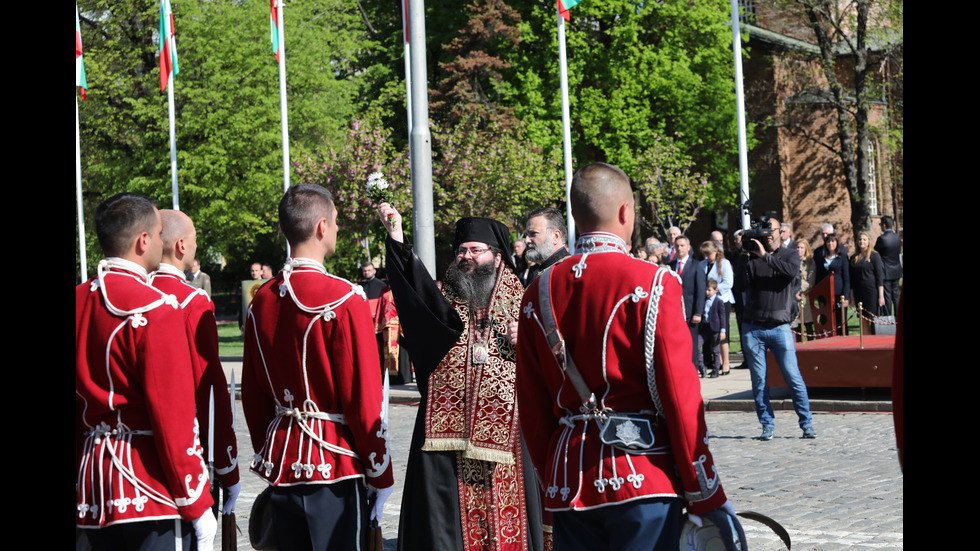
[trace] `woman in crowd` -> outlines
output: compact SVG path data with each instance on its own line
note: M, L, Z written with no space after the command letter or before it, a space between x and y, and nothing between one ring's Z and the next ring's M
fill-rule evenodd
M808 242L804 239L799 239L796 243L796 248L801 260L800 265L800 292L796 295L797 302L803 301L804 303L800 318L800 333L804 332L809 336L813 334L813 321L810 303L805 296L816 283L816 266L813 257L813 252ZM800 340L799 335L796 339Z
M724 305L725 337L720 346L722 363L722 369L719 375L728 375L730 371L729 355L730 315L734 299L732 289L734 282L734 276L731 263L726 259L722 248L712 241L705 241L700 248L701 254L704 260L701 261L702 268L707 275L706 279L714 279L717 283L718 296Z
M841 308L848 305L847 298L850 294L850 275L848 259L841 254L839 239L835 233L830 233L824 239L825 253L821 262L816 262L817 282L823 281L830 274L834 274L834 298L836 306L836 316L837 334L841 335L844 322Z
M861 231L857 241L855 254L851 258L849 267L852 285L854 306L861 304L865 314L878 315L884 308L885 303L883 281L884 283L884 267L880 255L872 249L870 235Z

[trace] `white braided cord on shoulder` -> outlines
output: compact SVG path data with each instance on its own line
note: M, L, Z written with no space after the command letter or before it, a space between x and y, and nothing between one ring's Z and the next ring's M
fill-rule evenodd
M663 278L668 273L674 276L679 282L681 278L675 273L666 269L659 269L655 275L651 287L646 322L644 340L644 348L646 365L648 389L657 411L658 416L664 417L663 409L657 388L654 360L655 336L659 307L659 301L663 293Z

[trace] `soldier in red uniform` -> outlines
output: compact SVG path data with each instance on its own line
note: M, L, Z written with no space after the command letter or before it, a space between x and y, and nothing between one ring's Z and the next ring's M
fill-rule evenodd
M683 507L697 515L725 507L732 515L709 449L698 376L692 366L690 333L683 315L680 280L670 271L628 256L627 242L633 232L634 206L629 180L621 170L601 162L582 168L574 177L571 192L572 213L582 233L576 244L575 254L547 270L530 286L523 300L518 335L517 385L523 435L542 486L545 510L553 512L555 549L677 549Z
M175 210L161 210L163 251L160 267L150 275L150 283L162 292L175 296L184 316L193 369L198 424L201 430L201 441L204 446L204 457L212 464L217 480L229 492L221 511L227 515L233 512L240 489L237 446L227 382L220 362L214 305L205 291L194 286L186 280L183 272L193 266L197 247L196 230L192 221L186 214ZM212 449L207 446L213 442Z
M184 320L175 298L147 285L148 272L157 268L162 257L161 222L153 201L145 197L127 192L107 199L96 210L96 231L106 259L100 262L96 276L76 287L76 526L82 529L77 536L79 548L106 548L175 549L175 539L181 539L183 548L193 549L195 536L200 549L210 549L216 529L206 469L203 461L194 408L192 370Z
M280 226L290 245L293 256L279 273L256 292L246 319L243 376L243 408L256 454L250 469L274 486L271 497L278 549L364 549L369 519L380 517L384 502L392 491L393 475L388 444L376 340L367 301L361 288L344 279L328 274L323 267L324 258L336 251L337 213L331 194L319 185L299 185L288 188L279 205ZM372 511L367 508L369 491L378 495Z

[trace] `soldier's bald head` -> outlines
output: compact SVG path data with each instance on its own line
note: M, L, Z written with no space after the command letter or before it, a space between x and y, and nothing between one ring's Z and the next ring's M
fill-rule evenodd
M163 252L164 256L171 256L174 252L174 248L175 244L179 239L188 237L195 232L194 224L190 218L182 212L175 210L166 209L160 210L160 214L163 227L161 238L163 242Z
M632 199L632 192L629 178L622 170L615 166L605 163L593 163L580 169L573 177L570 193L572 213L582 231L591 231L617 224L620 207Z

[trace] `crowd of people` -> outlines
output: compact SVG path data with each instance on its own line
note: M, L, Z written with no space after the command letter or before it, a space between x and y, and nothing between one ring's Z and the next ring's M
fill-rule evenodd
M729 374L730 312L736 311L763 440L772 440L775 428L766 382L766 350L772 350L790 389L804 439L816 437L790 331L797 301L828 272L841 281L841 294L884 313L893 302L891 258L900 248L887 216L877 245L860 233L851 258L831 226L813 253L806 241L792 242L790 225L773 220L770 229L726 251L720 231L697 247L674 226L663 243L652 238L630 255L636 211L629 178L618 167L594 162L574 175L569 202L581 235L570 246L564 216L551 206L533 211L516 243L505 225L491 218L460 218L452 240L453 262L438 283L414 253L398 210L386 202L377 207L385 229L387 282L380 281L373 263L363 263L357 284L327 272L323 261L337 249L337 204L326 188L306 184L289 187L279 204L280 226L292 253L280 272L255 262L250 275L260 281L245 315L242 404L254 454L248 467L269 484L270 536L279 549L351 549L364 547L371 522L380 517L394 484L382 377L400 372L398 347L410 354L421 399L409 453L398 534L399 549L676 549L684 512L695 525L739 526L709 448L698 378ZM165 548L210 549L216 532L213 489L226 488L222 514L232 515L239 490L238 452L220 360L210 281L195 258L197 233L190 218L178 211L158 211L151 199L129 193L108 198L96 211L96 228L105 256L94 278L76 287L76 541L79 548Z

